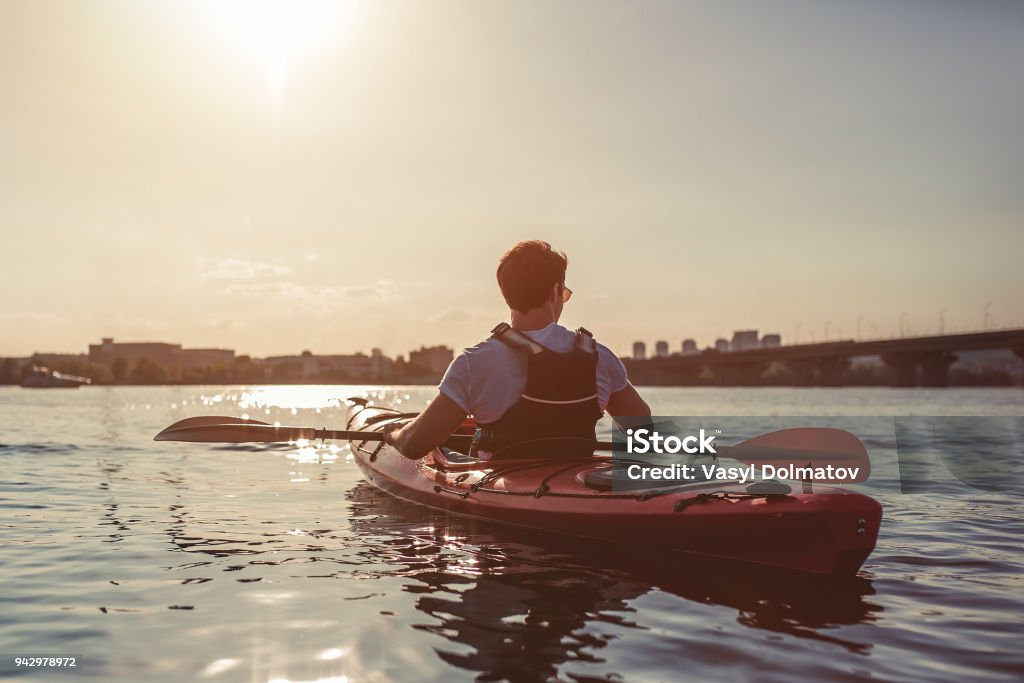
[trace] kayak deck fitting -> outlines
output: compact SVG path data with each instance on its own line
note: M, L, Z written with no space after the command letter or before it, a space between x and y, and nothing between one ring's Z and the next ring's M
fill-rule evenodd
M454 514L619 545L620 553L638 549L684 553L826 575L854 575L874 548L881 520L881 505L869 496L833 487L815 486L815 493L764 493L734 481L700 481L627 490L609 490L606 473L612 468L610 456L571 459L484 461L471 459L442 447L418 460L409 460L384 442L349 441L356 464L374 486L398 498ZM347 420L349 430L380 431L384 425L416 415L369 405L361 399L352 399ZM468 420L461 431L471 435L475 426Z

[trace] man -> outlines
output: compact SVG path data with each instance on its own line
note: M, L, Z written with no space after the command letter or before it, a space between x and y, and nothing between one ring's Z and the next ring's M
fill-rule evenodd
M546 241L522 241L503 254L497 269L498 284L511 313L511 324L500 324L490 338L456 356L445 374L436 396L419 416L404 425L389 425L384 439L411 460L422 457L444 442L472 414L480 428L474 441L474 456L501 458L579 455L593 453L596 423L606 410L614 418L630 416L650 417L649 407L628 380L623 363L582 328L574 333L558 324L565 303L569 301L573 291L565 286L566 256L553 250Z

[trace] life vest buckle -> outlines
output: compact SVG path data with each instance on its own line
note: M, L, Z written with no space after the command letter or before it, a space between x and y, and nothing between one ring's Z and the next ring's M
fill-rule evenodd
M592 354L596 352L596 343L591 332L585 328L579 327L576 331L576 335L575 344L577 349Z

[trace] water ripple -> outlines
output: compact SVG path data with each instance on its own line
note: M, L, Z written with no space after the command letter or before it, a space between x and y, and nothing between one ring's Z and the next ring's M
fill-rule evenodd
M280 680L317 681L345 676L350 680L680 680L839 680L989 681L1021 679L1024 665L1017 642L1024 612L1024 559L1020 491L982 492L947 481L928 494L900 495L898 471L884 459L893 452L892 434L868 434L865 441L878 467L870 486L885 508L880 544L859 576L841 582L789 576L643 552L621 553L447 515L390 498L364 483L343 450L327 446L182 444L150 441L154 433L174 420L208 410L297 424L340 425L345 410L331 398L366 390L376 400L421 405L430 391L410 388L253 388L127 387L58 398L0 391L0 405L17 397L17 411L0 412L0 510L0 565L4 570L4 591L0 592L0 650L8 652L82 652L93 663L75 676L85 681ZM963 409L965 415L1024 413L1020 392L729 391L650 390L649 399L668 414L699 404L707 414L856 414L873 405L901 406L906 414ZM62 432L54 432L52 416L59 408Z

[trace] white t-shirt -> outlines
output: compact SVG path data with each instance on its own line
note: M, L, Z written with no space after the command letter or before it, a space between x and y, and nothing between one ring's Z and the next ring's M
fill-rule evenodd
M492 337L472 347L467 348L454 359L442 379L439 390L480 423L488 424L496 421L518 401L525 388L527 371L527 358L526 353ZM625 368L619 358L605 346L598 344L598 357L596 380L599 405L602 410L606 408L610 395L625 388L628 382ZM556 323L552 323L542 329L523 332L529 337L552 351L563 353L572 351L575 341L575 333Z

